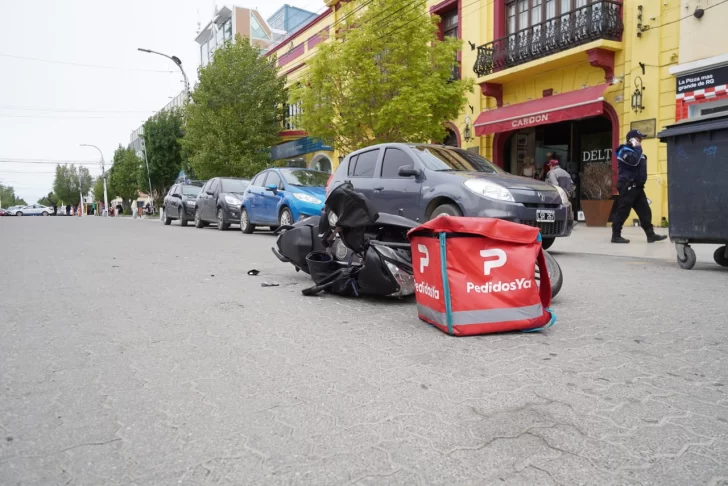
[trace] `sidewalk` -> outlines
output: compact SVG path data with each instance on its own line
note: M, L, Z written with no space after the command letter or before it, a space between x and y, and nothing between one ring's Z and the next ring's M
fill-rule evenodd
M669 239L656 243L648 244L643 230L638 227L628 226L623 229L622 236L632 241L630 244L614 244L610 243L611 235L611 227L599 228L587 227L582 223L575 227L571 236L567 238L558 238L549 251L555 254L562 253L575 253L662 260L677 264L675 245ZM707 263L715 266L712 253L721 245L710 245L696 244L691 246L696 253L698 265ZM656 233L668 235L668 228L655 228Z

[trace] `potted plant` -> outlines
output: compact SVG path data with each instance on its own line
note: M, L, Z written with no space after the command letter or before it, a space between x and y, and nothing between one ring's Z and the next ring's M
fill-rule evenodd
M598 162L585 165L582 173L580 177L582 193L581 202L581 207L583 211L587 226L604 227L607 225L612 207L613 201L611 200L612 192L612 172L611 165L607 163Z

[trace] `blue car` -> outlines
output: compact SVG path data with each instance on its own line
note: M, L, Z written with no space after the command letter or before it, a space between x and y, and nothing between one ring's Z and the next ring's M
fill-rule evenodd
M307 217L321 214L326 196L326 187L330 174L322 171L297 168L270 168L259 173L251 181L244 194L241 208L240 227L243 233L250 234L255 231L256 226L267 226L273 228L283 225L289 225L299 220Z

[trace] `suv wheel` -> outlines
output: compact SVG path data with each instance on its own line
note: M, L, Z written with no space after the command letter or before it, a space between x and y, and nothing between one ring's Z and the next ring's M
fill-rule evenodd
M443 215L456 216L462 216L460 209L456 206L452 204L442 204L435 209L430 216L430 220L435 219L435 218Z

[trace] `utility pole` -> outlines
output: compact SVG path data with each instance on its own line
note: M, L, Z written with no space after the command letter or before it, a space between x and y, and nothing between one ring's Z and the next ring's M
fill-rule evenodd
M189 85L188 78L182 66L182 61L176 56L171 56L155 51L149 49L139 48L138 47L138 51L155 54L162 56L171 60L178 66L182 74L184 79L185 93L185 102L189 102Z
M154 202L152 194L152 187L150 178L150 174L147 154L146 145L146 134L143 134L142 143L142 147L144 155L146 166L148 179L149 189L149 196L151 200L151 205L154 209Z
M104 211L103 216L106 217L108 216L108 206L107 183L107 175L105 169L105 164L103 154L101 150L97 146L89 144L81 144L81 146L90 147L96 148L99 152L101 156L102 174L104 186Z

